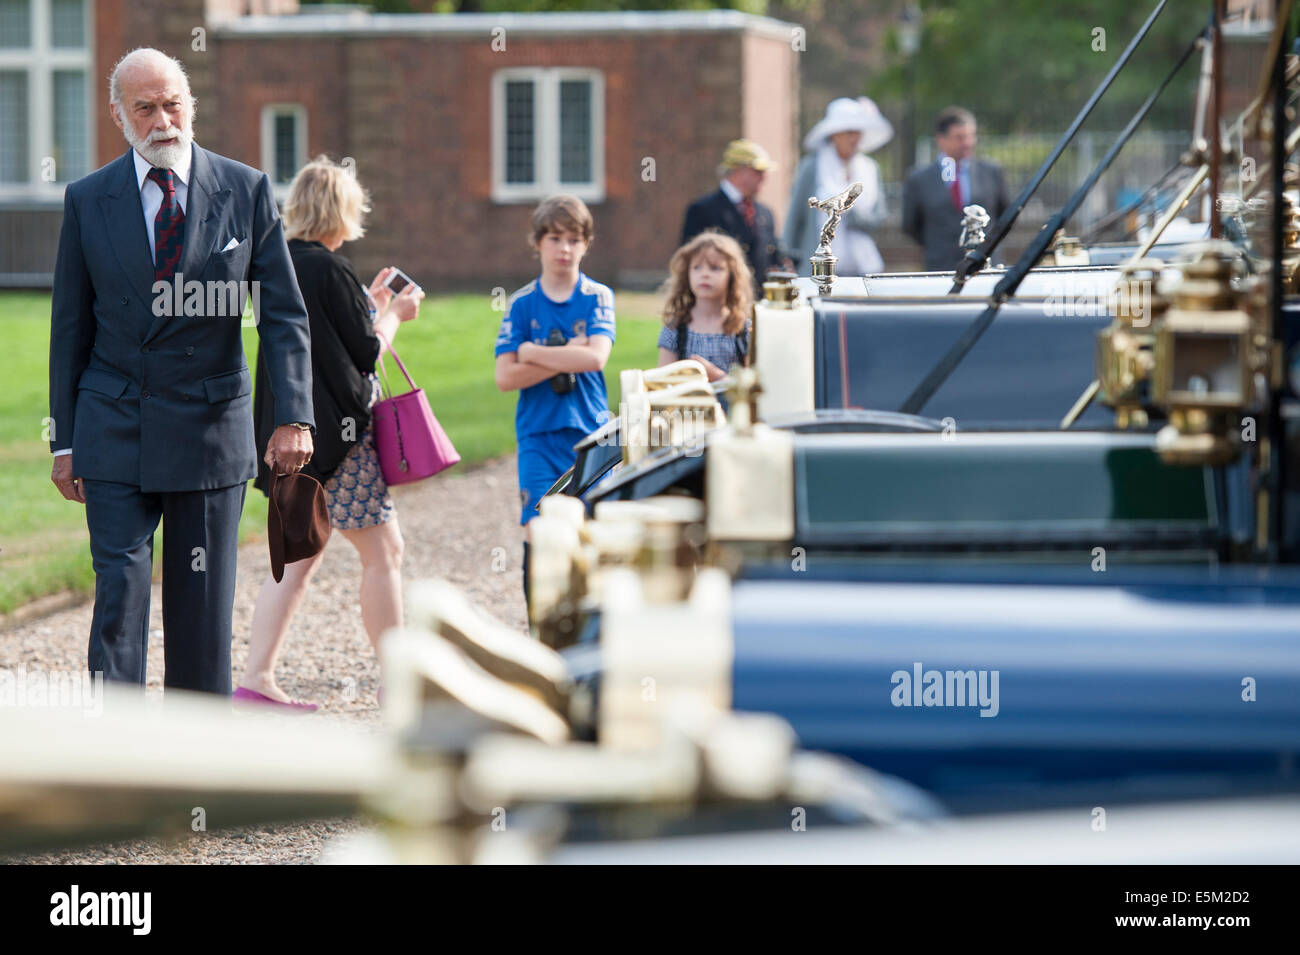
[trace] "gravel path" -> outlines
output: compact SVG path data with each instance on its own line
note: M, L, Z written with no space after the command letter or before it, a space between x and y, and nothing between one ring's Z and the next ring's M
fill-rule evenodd
M518 525L518 494L513 454L471 469L458 468L435 478L393 491L405 544L404 580L443 576L465 590L472 600L511 626L526 630L526 613L520 583L522 529ZM364 725L378 725L377 696L379 668L362 625L358 600L360 564L355 551L340 535L331 537L324 560L286 638L277 673L281 688L296 698L320 702L322 712ZM130 863L204 863L208 864L313 863L319 858L325 838L363 828L358 819L343 819L207 832L179 841L145 840L116 843L84 850L1 859L5 862L103 864ZM83 668L93 607L89 602L0 632L0 669L76 670ZM243 669L253 605L262 582L270 571L265 541L241 547L234 613L233 665L236 684ZM151 607L151 634L146 693L162 694L161 588L155 582Z

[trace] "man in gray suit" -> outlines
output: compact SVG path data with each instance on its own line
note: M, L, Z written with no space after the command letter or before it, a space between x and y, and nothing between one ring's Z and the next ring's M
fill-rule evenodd
M257 333L268 360L278 424L266 456L279 472L297 471L312 454L312 391L308 322L267 175L193 144L193 99L181 63L154 49L137 49L117 63L110 82L110 114L132 148L115 161L68 186L54 278L49 373L53 481L65 498L84 504L96 577L95 604L89 644L89 669L115 682L145 683L153 533L163 523L163 619L166 686L230 695L230 653L238 526L247 481L256 475L250 376L241 343L241 315L247 294L260 304Z
M993 221L997 221L1009 204L1003 173L999 165L973 158L977 132L975 116L961 107L948 107L937 114L935 139L938 155L935 162L912 171L904 184L902 222L903 230L923 247L926 271L952 271L963 257L959 243L964 206L974 204L983 206Z

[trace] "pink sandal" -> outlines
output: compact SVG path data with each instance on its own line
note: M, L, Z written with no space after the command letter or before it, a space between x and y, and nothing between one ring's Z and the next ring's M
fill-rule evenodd
M318 704L293 701L287 702L282 702L241 686L235 689L232 698L234 702L256 705L267 705L287 709L291 711L304 713L315 712L318 708Z

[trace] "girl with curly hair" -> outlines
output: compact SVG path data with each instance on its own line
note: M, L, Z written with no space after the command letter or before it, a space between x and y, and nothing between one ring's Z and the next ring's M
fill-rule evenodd
M660 367L688 357L704 365L710 382L725 376L732 365L748 364L749 332L753 305L753 277L745 256L736 240L721 233L709 231L698 235L674 253L669 265L670 275L665 285L667 297L663 315L664 327L658 341Z

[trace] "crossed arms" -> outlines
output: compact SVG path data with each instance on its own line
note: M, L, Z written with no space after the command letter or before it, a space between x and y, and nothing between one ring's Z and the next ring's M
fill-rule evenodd
M524 341L515 352L504 352L496 357L495 383L502 392L526 388L544 381L561 372L577 373L603 370L612 349L612 339L602 333L590 336L576 336L563 346L546 346Z

